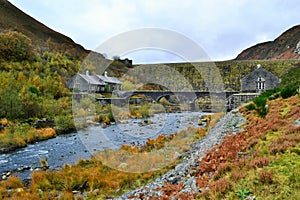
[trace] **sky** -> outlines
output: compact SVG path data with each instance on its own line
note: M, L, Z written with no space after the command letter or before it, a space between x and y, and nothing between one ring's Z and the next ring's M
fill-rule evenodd
M299 0L176 0L64 0L8 0L26 13L47 26L69 37L86 48L92 50L97 50L109 57L113 56L98 47L115 37L129 33L136 33L135 30L145 29L146 31L139 32L143 37L138 38L148 40L149 49L144 46L124 52L118 52L121 58L127 57L133 60L135 64L144 63L179 62L187 60L174 49L163 49L160 44L151 47L151 32L149 28L168 30L171 35L164 31L159 42L164 43L171 40L176 44L176 48L189 48L184 42L188 39L198 45L204 51L199 54L206 54L200 59L218 61L233 59L243 50L258 43L273 40L285 31L295 25L300 24L300 18L299 14L300 6ZM134 37L122 37L117 46L139 43Z

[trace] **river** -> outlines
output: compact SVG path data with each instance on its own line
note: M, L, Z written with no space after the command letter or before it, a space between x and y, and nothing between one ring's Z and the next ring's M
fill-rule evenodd
M106 128L102 128L101 126L92 126L86 129L77 131L79 132L65 135L60 135L52 139L31 144L26 147L4 154L0 154L0 174L3 175L8 172L13 171L13 175L21 178L22 180L29 179L32 171L37 170L41 166L40 161L41 158L46 159L50 167L49 170L59 170L64 163L74 164L80 159L86 159L91 157L95 152L107 149L116 149L120 148L122 144L133 144L143 145L148 138L154 139L161 134L167 135L188 127L189 126L198 126L197 124L199 117L204 113L196 112L184 112L182 113L170 113L156 114L152 117L146 119L130 119L124 124L120 124L112 125Z

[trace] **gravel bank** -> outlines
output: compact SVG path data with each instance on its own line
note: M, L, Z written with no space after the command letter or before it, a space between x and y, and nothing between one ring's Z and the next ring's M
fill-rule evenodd
M138 196L142 195L143 199L147 199L151 197L161 197L164 193L161 191L156 190L162 187L167 183L176 184L183 183L184 187L181 191L181 193L198 193L199 189L196 185L196 181L193 175L195 172L189 169L196 167L199 167L199 162L203 157L205 152L213 148L215 144L220 144L222 140L227 134L229 132L235 134L241 131L241 127L247 120L238 112L235 110L228 113L222 118L218 122L215 127L210 130L206 137L199 141L194 145L192 147L183 158L183 162L179 164L172 170L150 183L145 186L136 189L130 192L126 193L119 197L114 199L118 200L127 199L133 196Z

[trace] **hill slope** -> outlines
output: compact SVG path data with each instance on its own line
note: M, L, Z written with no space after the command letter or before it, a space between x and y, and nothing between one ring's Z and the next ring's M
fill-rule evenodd
M297 25L293 27L286 31L273 41L266 42L258 44L247 49L242 52L237 56L235 60L268 60L291 59L300 59L300 25Z
M39 47L43 49L48 50L49 46L49 41L51 41L52 48L80 57L87 55L89 51L85 49L80 45L75 43L72 39L49 28L43 24L37 21L16 7L6 0L0 0L0 32L9 30L21 32L30 38L32 42L35 47Z

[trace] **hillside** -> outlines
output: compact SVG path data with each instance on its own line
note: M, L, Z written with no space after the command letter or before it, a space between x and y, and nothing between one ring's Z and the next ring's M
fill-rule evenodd
M35 48L39 47L38 49L45 51L50 49L54 48L63 52L66 52L71 55L78 57L86 56L90 52L85 49L80 45L75 43L72 39L49 28L28 15L16 7L6 0L0 0L0 32L11 31L15 31L20 32L24 34L30 38Z
M243 51L237 56L235 60L271 60L294 59L300 59L300 25L296 25L283 33L277 38L273 41L266 42L255 45Z
M240 91L240 80L245 76L255 69L256 69L258 64L273 73L280 78L290 70L298 66L299 66L299 61L293 60L279 60L269 61L250 60L240 61L226 61L211 63L204 62L194 63L168 63L163 65L170 67L168 68L163 68L161 64L145 65L150 67L146 67L139 70L139 76L134 78L128 72L124 78L125 80L123 86L124 90L129 90L136 87L128 82L129 81L135 84L139 84L148 78L150 73L155 77L160 77L159 82L163 85L171 86L174 90L181 91L189 87L186 83L188 83L197 91L207 91L208 89L205 83L205 80L209 80L216 86L218 85L217 81L218 81L216 72L217 72L206 66L212 66L215 64L221 76L226 91ZM141 88L147 90L151 89L156 90L162 89L151 85L145 85ZM173 69L185 78L179 78L173 74L172 69ZM167 78L163 78L162 73ZM201 71L197 70L201 68ZM218 88L212 88L216 90Z

